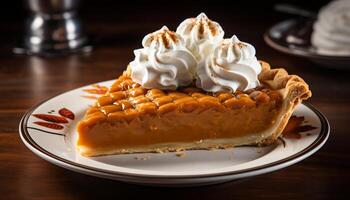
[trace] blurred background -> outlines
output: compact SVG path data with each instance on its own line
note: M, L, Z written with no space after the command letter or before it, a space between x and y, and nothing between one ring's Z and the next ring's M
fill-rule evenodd
M327 4L330 0L311 0L307 1L293 0L286 0L282 1L274 0L257 1L237 0L232 1L218 0L185 1L187 0L168 1L152 0L154 1L143 0L135 1L95 0L84 0L80 2L79 14L84 23L86 31L96 39L95 47L103 46L109 47L125 45L131 48L126 49L131 53L129 59L133 59L131 50L139 46L141 40L145 34L159 29L161 26L166 25L171 29L175 29L180 22L186 18L196 16L201 12L205 12L208 16L222 25L226 33L227 38L236 33L241 40L253 43L262 42L262 37L255 37L260 35L272 25L284 19L296 17L274 11L273 6L279 3L288 3L312 11L317 12L321 6ZM28 9L24 9L26 1L15 0L17 1L6 1L4 8L0 14L1 31L0 32L0 40L6 41L7 48L2 50L10 51L15 42L20 38L23 31L25 19L29 14ZM258 54L262 53L260 48Z

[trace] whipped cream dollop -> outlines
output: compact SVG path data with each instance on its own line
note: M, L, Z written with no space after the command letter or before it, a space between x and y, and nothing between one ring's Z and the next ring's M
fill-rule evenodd
M247 43L239 41L235 34L232 38L223 40L214 50L210 57L206 61L204 67L198 69L197 75L198 77L196 83L197 87L201 88L206 91L212 92L227 91L233 92L237 90L243 91L249 89L259 86L258 75L261 71L261 66L255 55L255 48L251 45Z
M197 61L193 55L185 46L183 38L176 33L171 31L165 26L159 30L145 36L142 42L143 48L134 50L135 58L129 65L131 69L131 78L145 88L149 89L154 88L175 90L177 87L189 85L193 82L197 66Z
M199 64L199 65L204 64L206 58L210 55L212 51L223 38L224 32L222 28L218 23L211 20L203 13L201 13L195 18L189 18L183 21L177 28L176 32L184 38L186 46L193 54L196 58Z
M314 30L312 34L311 41L317 52L321 54L330 55L346 56L350 56L350 0L336 0L331 2L326 6L321 9L318 15L318 19L314 25Z

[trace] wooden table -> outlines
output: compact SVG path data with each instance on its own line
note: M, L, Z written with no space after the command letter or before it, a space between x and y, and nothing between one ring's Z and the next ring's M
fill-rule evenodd
M261 197L272 199L327 199L335 197L344 197L348 189L350 176L349 148L350 134L347 127L350 123L350 72L325 69L304 59L285 55L269 48L262 39L262 35L269 26L282 19L280 16L269 14L257 17L248 14L240 15L230 12L208 12L208 16L213 16L225 28L226 36L230 36L235 33L243 40L254 44L257 50L258 59L266 60L275 66L283 66L290 72L302 76L310 85L314 95L309 101L327 116L331 125L331 137L325 146L314 155L295 165L279 171L237 182L233 182L212 186L192 188L162 188L138 186L88 176L69 171L51 164L36 156L23 145L18 134L18 124L21 117L30 107L48 98L71 89L96 82L112 79L118 76L133 57L133 49L140 47L140 42L144 34L157 29L167 22L173 30L182 19L198 13L187 9L179 14L163 11L158 15L154 14L143 17L142 14L124 12L122 17L97 16L88 18L88 31L97 37L97 47L90 55L75 55L53 58L46 58L12 55L11 50L14 34L19 32L19 25L3 22L0 27L7 27L0 32L0 189L1 199L95 199L99 197L125 199L131 197L159 197L165 199L172 197L179 199L185 198L198 199L254 199Z

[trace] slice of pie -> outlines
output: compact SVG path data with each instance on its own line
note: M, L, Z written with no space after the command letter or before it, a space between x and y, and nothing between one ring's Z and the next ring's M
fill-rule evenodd
M258 77L261 86L242 92L238 90L234 92L206 92L194 86L183 87L176 90L145 89L131 79L130 68L121 75L110 88L108 94L100 97L94 106L88 110L85 117L78 125L78 136L77 147L83 156L94 156L110 154L118 154L144 152L163 152L196 149L227 148L235 146L269 144L278 138L286 125L295 107L304 100L312 96L308 86L301 78L295 75L290 75L283 69L271 69L268 63L260 62L262 69Z
M177 151L195 149L229 148L234 146L270 144L278 138L286 125L295 107L304 100L312 96L308 86L301 78L295 75L290 75L283 69L271 69L268 63L258 61L255 55L255 49L251 44L239 41L235 35L225 39L223 30L219 24L207 18L206 14L202 13L195 18L188 18L180 24L176 32L171 31L165 26L159 30L145 36L142 42L143 48L134 51L135 58L129 65L126 71L115 82L110 88L108 93L98 99L94 106L89 109L84 118L78 125L78 134L77 147L80 153L85 156L94 156L112 154Z

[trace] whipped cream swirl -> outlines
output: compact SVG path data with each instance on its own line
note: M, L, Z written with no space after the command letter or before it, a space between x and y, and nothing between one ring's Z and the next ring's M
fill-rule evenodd
M333 1L326 6L322 8L318 15L318 19L314 25L314 30L311 39L313 46L316 47L317 52L321 54L327 55L350 56L350 0L337 0Z
M218 23L211 20L203 13L201 13L195 18L189 18L183 21L177 28L176 32L184 38L186 46L189 50L193 53L200 65L204 64L205 60L209 55L218 43L223 39L224 33L223 29Z
M256 57L255 56L255 48L248 43L240 42L236 36L231 37L233 38L223 40L215 49L209 58L205 61L205 67L198 69L196 85L206 91L212 92L227 91L233 92L237 90L243 91L249 89L259 86L258 75L261 71L261 66Z
M190 51L186 48L182 37L174 32L171 31L165 26L159 30L145 36L142 42L143 48L134 50L135 58L129 65L131 69L131 78L145 88L149 89L154 88L175 90L177 87L189 85L193 82L197 66L197 61Z

